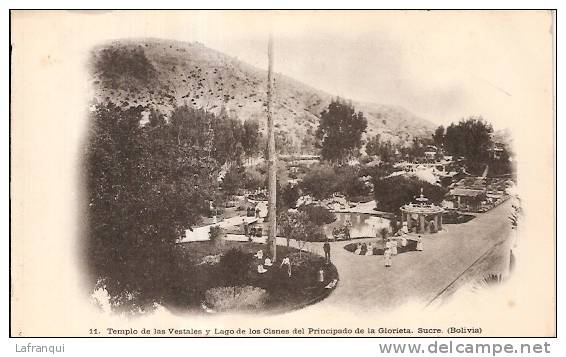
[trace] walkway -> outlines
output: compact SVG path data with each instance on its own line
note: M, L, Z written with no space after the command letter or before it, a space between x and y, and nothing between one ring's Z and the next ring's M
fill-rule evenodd
M442 298L452 292L466 279L472 278L479 274L499 271L501 267L501 255L497 254L493 257L495 250L501 248L510 236L510 226L508 218L511 206L511 199L485 214L481 214L469 222L457 225L447 224L445 230L434 235L423 235L424 251L403 253L393 258L393 266L386 269L382 256L357 256L342 248L349 242L331 242L332 260L339 272L340 282L335 291L327 298L318 304L341 306L346 302L350 309L365 311L369 309L390 309L407 302L417 300L423 305ZM307 250L323 255L322 243L308 243ZM245 239L241 236L231 235L226 239L236 240ZM278 237L278 245L285 245L287 240ZM258 242L266 242L264 238L253 238ZM482 269L473 269L480 261ZM362 239L355 242L371 241L373 239ZM480 259L487 256L491 256L490 260ZM296 242L292 241L292 246L296 246Z

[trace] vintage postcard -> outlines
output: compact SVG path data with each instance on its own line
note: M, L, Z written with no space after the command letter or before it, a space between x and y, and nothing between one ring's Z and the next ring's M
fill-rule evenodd
M149 337L288 336L323 337L437 337L556 336L555 144L555 23L553 11L109 11L11 11L11 138L10 335L16 337Z

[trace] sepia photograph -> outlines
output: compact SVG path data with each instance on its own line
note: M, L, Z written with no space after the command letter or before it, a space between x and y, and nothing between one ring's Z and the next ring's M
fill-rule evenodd
M139 10L11 10L11 136L10 335L20 337L194 337L257 336L360 337L401 336L434 337L556 336L556 284L554 136L554 13L546 10L512 11L414 11Z

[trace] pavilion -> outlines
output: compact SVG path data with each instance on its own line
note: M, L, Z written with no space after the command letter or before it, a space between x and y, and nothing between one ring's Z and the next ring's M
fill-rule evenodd
M442 230L442 216L444 212L443 208L432 203L428 205L428 199L423 196L422 187L420 196L416 199L417 203L416 204L410 203L405 205L400 208L401 214L401 221L402 225L406 224L408 232L412 232L414 228L415 233L424 233L428 230L429 233L433 233ZM435 225L433 230L431 224Z

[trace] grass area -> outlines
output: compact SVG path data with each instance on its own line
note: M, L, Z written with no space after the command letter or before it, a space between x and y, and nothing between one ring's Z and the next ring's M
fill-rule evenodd
M264 289L268 294L262 309L253 312L268 312L277 313L297 309L315 303L329 295L332 290L323 288L331 281L338 278L337 271L333 264L326 265L323 257L307 252L300 252L296 249L278 246L277 251L279 262L270 267L266 267L268 271L262 275L257 272L257 265L261 262L255 257L249 265L244 281L240 287L234 291L238 292L246 287L254 287ZM246 254L253 255L259 250L266 252L266 245L252 242L237 242L220 240L216 242L191 242L178 245L180 252L188 264L194 264L196 270L192 288L195 292L193 298L176 304L175 308L185 310L200 310L200 303L204 300L206 292L214 288L229 286L219 264L220 256L234 247ZM292 276L288 276L286 266L280 267L280 261L287 255L290 259L292 266ZM321 267L324 272L324 281L319 283L318 272Z
M381 240L371 242L373 250L373 255L383 255L385 250L385 243ZM398 254L411 251L416 251L416 241L412 240L407 240L407 245L405 246L398 245L397 250ZM356 252L358 243L350 243L346 245L345 244L344 249L352 253ZM366 244L366 248L361 249L360 255L364 255L367 251L367 241Z

